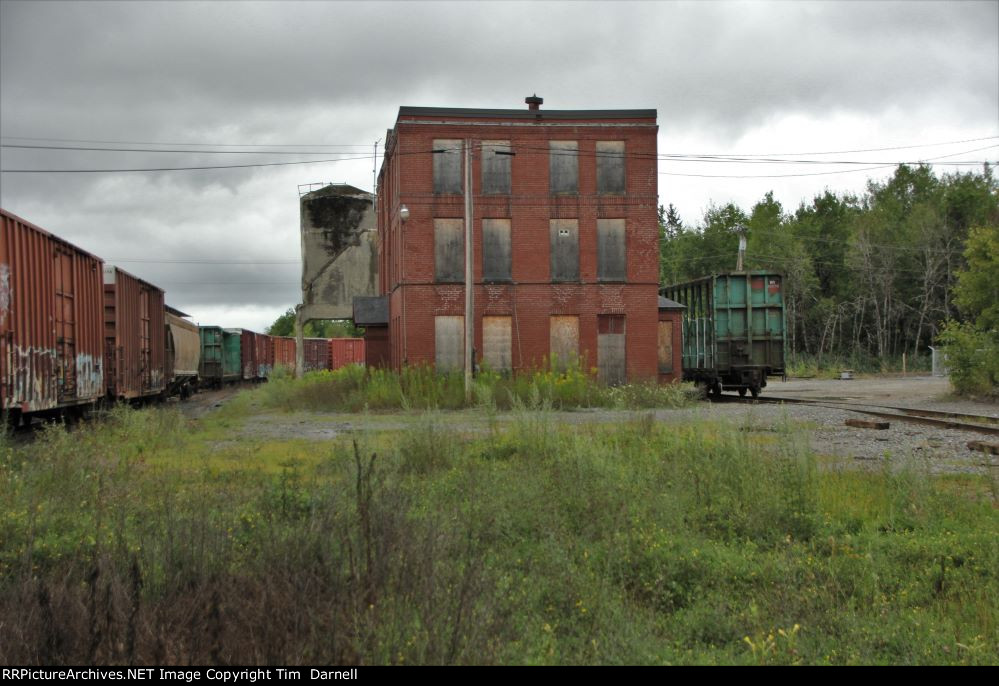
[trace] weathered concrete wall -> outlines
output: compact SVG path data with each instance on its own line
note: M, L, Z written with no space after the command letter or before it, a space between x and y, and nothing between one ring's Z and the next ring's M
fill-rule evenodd
M376 221L372 206L373 195L347 185L334 184L302 196L300 203L301 231L303 262L302 286L303 298L299 316L303 322L313 319L348 319L352 317L352 301L354 296L377 296L378 271L377 238Z

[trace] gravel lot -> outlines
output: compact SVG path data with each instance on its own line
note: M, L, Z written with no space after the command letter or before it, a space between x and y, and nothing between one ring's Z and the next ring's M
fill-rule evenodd
M799 405L704 403L681 410L655 410L656 421L679 425L695 418L727 422L735 429L769 433L788 424L808 434L812 448L826 463L862 469L882 469L887 458L895 465L915 462L935 473L990 473L999 480L999 458L967 449L969 440L999 441L992 436L895 421L885 430L851 428L843 424L847 418L872 418L845 410ZM763 393L771 398L783 396L929 409L999 417L998 406L951 398L947 380L931 377L876 377L848 381L807 379L771 382ZM355 414L262 411L249 416L236 431L239 436L268 440L328 440L353 431L405 431L424 419L422 412ZM553 420L566 424L630 421L651 411L583 410L553 413ZM482 409L439 413L439 423L459 432L487 432L491 418ZM198 394L184 413L196 417L223 404L235 394L231 391ZM515 420L514 413L500 413L494 418L501 423Z

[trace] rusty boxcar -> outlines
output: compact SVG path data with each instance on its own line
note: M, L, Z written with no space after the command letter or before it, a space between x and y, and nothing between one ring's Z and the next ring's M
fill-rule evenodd
M272 364L271 337L265 334L261 334L245 329L241 329L241 371L243 380L263 380L269 372Z
M272 368L283 367L293 371L296 364L296 341L293 337L272 336L273 351L271 360Z
M73 412L98 400L104 393L102 311L102 260L11 213L0 209L0 408L13 422L30 413L54 413L67 408Z
M165 374L167 381L169 395L179 395L183 398L188 397L198 386L199 367L201 350L199 332L199 326L183 318L184 314L168 306L166 310L166 341Z
M330 368L334 370L351 364L355 364L364 366L366 361L366 343L364 338L332 338L330 341Z
M113 265L105 265L104 270L105 377L108 399L136 399L162 394L166 388L165 361L165 303L163 290Z
M303 338L304 354L304 372L317 371L330 369L330 352L329 339L321 338Z

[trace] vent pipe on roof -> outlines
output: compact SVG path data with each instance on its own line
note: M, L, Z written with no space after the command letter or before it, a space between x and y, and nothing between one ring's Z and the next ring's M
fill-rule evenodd
M539 97L535 94L525 98L525 103L529 105L529 110L539 110L540 106L544 101L543 98Z

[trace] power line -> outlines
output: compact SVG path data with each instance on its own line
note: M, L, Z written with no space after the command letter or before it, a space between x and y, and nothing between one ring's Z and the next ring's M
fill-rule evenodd
M327 155L337 152L332 150L320 151L295 151L287 150L283 151L267 150L223 150L163 149L137 148L116 148L65 146L13 144L1 144L0 148L25 149L103 152L131 152L154 153L191 154L240 154L263 155L269 154L288 155ZM370 158L370 154L357 159ZM351 154L360 155L352 152Z
M21 140L97 144L120 145L148 145L171 146L196 146L219 147L310 147L314 148L325 147L348 148L368 148L372 144L333 144L311 143L304 144L290 143L255 144L240 143L236 144L232 143L169 142L141 141L115 141L84 139L2 136L1 138L9 140Z

